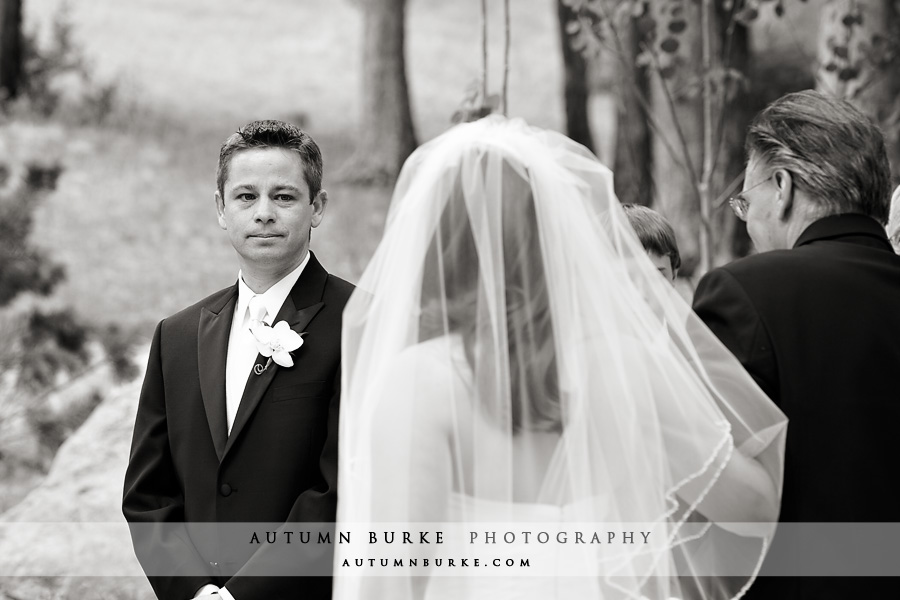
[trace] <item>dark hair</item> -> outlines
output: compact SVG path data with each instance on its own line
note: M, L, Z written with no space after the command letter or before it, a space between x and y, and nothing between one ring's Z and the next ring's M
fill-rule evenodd
M563 423L553 328L533 197L528 183L504 160L504 191L501 201L503 272L506 313L507 349L511 406L512 430L561 431ZM469 366L477 373L478 358L475 343L482 326L478 314L486 300L479 259L462 182L457 178L450 186L450 197L443 210L427 254L422 295L421 340L454 332L461 334ZM475 381L476 390L486 389L490 397L492 382ZM491 414L492 402L486 401L479 404Z
M882 133L869 118L847 101L812 90L786 94L762 110L751 123L745 143L746 154L758 156L771 169L783 168L791 173L794 178L822 208L825 214L859 213L872 217L883 225L887 223L890 198L890 169Z
M674 230L669 222L658 212L645 206L623 202L622 207L629 222L646 252L669 257L673 273L677 273L681 265L681 259Z
M237 151L254 148L283 148L294 151L300 156L304 170L304 175L309 189L310 203L321 190L323 171L323 162L321 152L315 141L297 126L277 120L253 121L242 127L225 141L220 150L217 171L217 190L224 197L224 186L227 179L231 158Z

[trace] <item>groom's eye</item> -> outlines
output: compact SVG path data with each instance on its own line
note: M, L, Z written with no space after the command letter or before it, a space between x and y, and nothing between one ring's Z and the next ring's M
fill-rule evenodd
M246 201L251 201L255 199L256 197L253 193L244 193L238 194L236 197L237 200Z
M284 202L290 202L294 200L294 196L287 194L279 194L275 196L275 199Z

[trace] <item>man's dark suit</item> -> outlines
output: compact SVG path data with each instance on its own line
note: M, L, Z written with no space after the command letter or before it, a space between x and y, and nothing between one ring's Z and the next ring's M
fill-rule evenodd
M742 259L707 274L697 287L693 309L739 360L789 418L781 522L877 522L900 521L894 474L900 462L900 447L896 440L900 414L900 258L893 253L882 226L863 215L837 215L818 220L805 230L791 250L772 251ZM748 598L805 600L860 598L886 582L869 578L761 578L751 589ZM777 535L770 558L789 542Z
M272 324L285 319L295 331L303 333L304 344L294 353L294 365L288 369L273 363L260 375L250 374L231 432L227 435L225 397L225 367L229 336L238 293L235 284L162 321L155 330L139 404L124 491L123 511L129 523L230 522L334 522L336 509L337 445L342 311L353 289L352 285L327 273L313 254ZM148 576L158 597L179 600L192 597L207 582L226 587L237 600L266 597L289 598L300 596L314 598L330 598L330 578L250 578L240 573L230 578L225 575L241 565L227 564L231 556L240 556L241 550L186 540L183 532L167 530L151 538L133 533L136 552L145 568L163 553L179 571L169 576ZM260 355L256 364L266 363Z

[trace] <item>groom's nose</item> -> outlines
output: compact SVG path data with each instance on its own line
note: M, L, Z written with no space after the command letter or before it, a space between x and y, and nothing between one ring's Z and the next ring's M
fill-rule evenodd
M273 222L275 218L274 201L262 194L256 203L255 208L256 209L254 217L255 221L263 223Z

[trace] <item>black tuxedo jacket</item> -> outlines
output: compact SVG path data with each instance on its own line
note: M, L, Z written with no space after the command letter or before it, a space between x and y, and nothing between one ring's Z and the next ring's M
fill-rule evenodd
M159 599L184 600L208 582L226 586L237 600L259 598L330 597L330 578L264 578L247 576L266 553L257 546L210 542L209 535L195 536L177 523L289 522L334 522L336 512L337 446L342 312L354 286L327 273L313 254L273 323L285 320L303 337L304 343L294 354L294 365L288 369L273 363L260 375L250 374L231 432L227 434L225 406L225 372L227 348L237 296L235 284L162 321L156 328L140 399L124 490L123 513L131 525L135 550ZM257 365L267 362L259 355Z
M900 446L895 442L900 418L900 257L894 254L882 226L866 216L849 214L826 217L807 227L791 250L768 252L742 259L708 273L699 283L694 299L694 310L789 417L781 522L877 522L900 521L900 504L896 499L894 474L900 462ZM746 597L790 600L869 597L883 579L775 578L759 579ZM768 560L808 551L777 535Z

